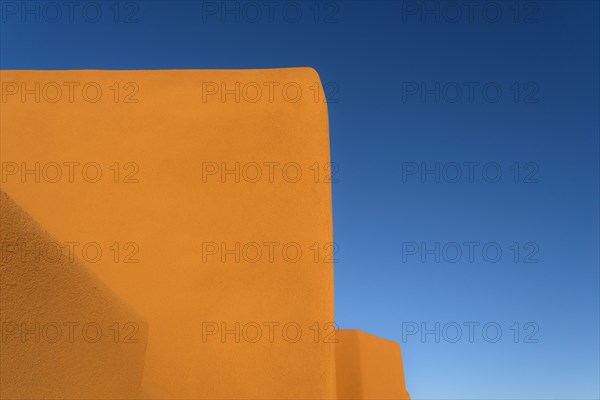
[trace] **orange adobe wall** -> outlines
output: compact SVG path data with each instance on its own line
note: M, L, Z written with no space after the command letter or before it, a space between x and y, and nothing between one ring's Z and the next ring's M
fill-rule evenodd
M109 326L102 330L106 347L83 341L79 347L48 343L43 336L40 343L2 341L1 397L235 399L334 399L352 392L351 399L382 393L369 389L378 382L389 386L383 393L404 395L401 359L367 340L347 341L344 333L337 345L333 340L333 291L331 183L328 179L330 155L327 110L318 73L308 67L287 69L227 71L176 70L160 71L1 71L0 157L2 169L2 196L3 256L0 300L3 335L19 321L46 326L49 322L86 324L97 321L118 323L119 338L115 341ZM37 237L41 224L72 265L67 268L44 253L49 247L14 247L15 238ZM365 350L399 371L396 384L387 379L373 380L378 363L365 356ZM336 347L339 355L357 353L365 370L336 366ZM121 343L125 325L139 320L138 343ZM347 387L345 379L363 382L357 391ZM81 376L77 386L64 383ZM27 225L13 222L25 218ZM118 360L127 354L127 364ZM33 353L48 355L31 358Z

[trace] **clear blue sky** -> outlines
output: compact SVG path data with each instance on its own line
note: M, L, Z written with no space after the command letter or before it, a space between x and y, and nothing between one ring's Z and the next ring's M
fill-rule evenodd
M341 250L336 268L336 319L341 328L356 328L402 343L408 389L414 398L541 399L599 398L599 36L599 3L595 1L487 2L344 1L315 3L311 1L284 2L270 14L265 2L228 2L231 13L222 14L221 2L183 1L120 2L117 15L112 1L80 2L71 15L61 0L58 8L40 3L39 23L35 14L20 15L21 2L1 1L1 69L223 69L313 66L330 88L330 126L333 161L339 166L338 181L333 188L335 240ZM96 18L96 4L103 14ZM432 332L421 337L424 328Z

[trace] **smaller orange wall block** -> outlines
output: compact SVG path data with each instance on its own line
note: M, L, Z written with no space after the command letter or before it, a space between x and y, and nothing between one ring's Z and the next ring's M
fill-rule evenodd
M338 330L336 334L337 343L336 348L336 361L337 393L338 399L410 399L408 392L406 391L401 351L398 343L380 338L357 330Z

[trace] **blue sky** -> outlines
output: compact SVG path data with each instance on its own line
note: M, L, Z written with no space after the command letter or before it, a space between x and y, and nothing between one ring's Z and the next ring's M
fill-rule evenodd
M79 2L72 14L58 1L61 17L46 3L27 2L41 14L20 14L21 2L1 1L1 69L182 69L314 67L331 90L329 107L332 160L339 166L338 182L333 185L335 240L340 250L336 273L336 320L341 328L356 328L402 343L408 389L414 398L541 399L599 398L599 54L599 3L595 1L489 2L389 1L283 2L271 12L264 2L227 2L230 12L223 13L221 2L185 1L118 2L118 15L113 1Z

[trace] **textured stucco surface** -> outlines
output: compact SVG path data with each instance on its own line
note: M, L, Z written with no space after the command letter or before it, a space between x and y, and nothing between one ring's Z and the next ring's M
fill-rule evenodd
M142 376L147 335L147 323L81 263L66 256L49 258L40 263L34 252L21 252L19 248L27 246L29 250L57 242L3 192L0 192L0 238L3 250L0 266L0 318L2 325L0 349L1 397L9 399L66 398L131 398L138 395ZM136 331L127 341L121 336L115 344L115 335L109 330L115 323L135 325L130 332ZM86 336L81 332L87 324ZM101 335L94 326L102 328Z
M47 164L51 162L95 162L103 167L103 179L96 183L63 179L56 183L23 183L12 177L1 186L41 224L64 241L97 242L105 249L112 243L135 242L139 247L136 264L112 263L109 254L91 268L147 319L151 328L143 381L178 398L287 398L323 399L335 397L334 345L314 342L310 327L317 322L321 325L333 322L333 264L313 261L309 246L332 242L331 184L313 181L309 167L318 162L321 168L330 161L327 110L324 101L315 102L310 87L321 83L315 71L308 68L273 70L221 71L176 70L162 71L2 71L3 82L25 82L28 89L49 82L79 82L78 90L91 81L103 88L103 97L95 103L80 100L53 103L11 96L2 106L2 144L0 152L3 161ZM202 242L226 243L229 248L238 243L272 242L299 243L305 255L298 263L273 262L235 263L230 256L225 264L213 257L202 263ZM202 182L202 162L235 163L294 162L302 166L304 179L292 184L280 178L252 183L223 183L215 177ZM235 341L234 335L228 335L224 344L219 334L202 340L203 322L234 329L236 323L278 323L277 339L270 344L266 327L260 342ZM208 82L232 88L237 84L278 82L278 92L271 103L266 90L259 102L235 101L235 96L207 96L203 102L203 84ZM132 162L139 166L138 183L114 183L110 164ZM137 103L114 102L114 92L109 89L117 81L121 90L130 81L138 87ZM303 338L294 344L282 339L281 328L289 322L302 326ZM303 97L297 102L285 101L280 91L287 82L302 87Z
M29 262L27 269L15 261L2 265L2 321L32 316L41 320L72 317L86 321L94 318L106 324L140 319L125 303L136 309L149 324L141 323L139 345L107 343L66 348L45 346L40 352L13 344L2 348L2 389L41 394L63 390L67 382L78 381L59 398L287 399L334 399L339 390L355 399L370 393L402 393L404 382L399 348L342 333L336 345L329 335L334 317L333 265L328 258L333 237L330 183L327 179L330 157L327 109L319 76L310 67L272 70L214 71L186 70L138 71L2 71L1 78L11 90L67 84L78 89L72 102L66 89L60 101L36 101L36 93L3 96L0 145L0 160L17 166L82 165L93 162L101 167L103 177L93 184L81 178L81 167L71 177L67 167L59 181L35 180L36 172L3 172L2 189L34 218L22 225L23 213L3 194L3 244L21 237L31 244L45 227L59 242L94 243L104 251L100 259L69 269ZM228 177L225 184L220 174L203 176L203 163L249 164L270 165L294 163L301 168L302 179L263 178L256 182ZM207 241L229 248L250 243L276 243L280 253L273 262L265 254L258 262L237 261L231 253L203 258ZM281 259L281 248L291 242L304 253L298 262ZM80 88L86 85L103 88L98 101L82 101ZM378 356L387 369L380 379L359 372L356 359L369 371L377 371ZM123 243L135 243L135 263L123 263ZM262 337L255 342L246 336L244 326L262 326ZM283 327L297 325L302 332L298 338L294 326L284 338ZM13 355L6 360L9 380L5 382L4 351ZM121 249L117 261L110 250L116 242ZM256 85L263 88L262 96L254 102ZM389 385L386 391L369 389L376 384ZM206 84L220 92L207 97ZM207 324L219 330L207 336ZM341 351L336 373L336 347ZM125 182L134 169L134 182ZM25 351L26 357L17 358L17 351ZM299 87L303 94L299 98L293 93ZM288 85L287 99L281 90ZM239 83L242 91L231 92ZM321 252L315 257L315 244ZM129 163L136 168L122 168Z

